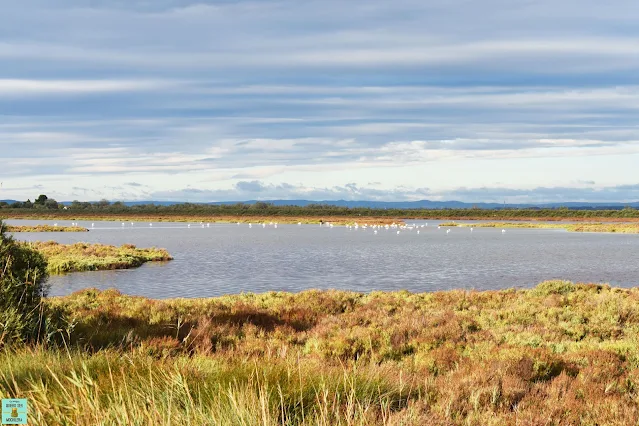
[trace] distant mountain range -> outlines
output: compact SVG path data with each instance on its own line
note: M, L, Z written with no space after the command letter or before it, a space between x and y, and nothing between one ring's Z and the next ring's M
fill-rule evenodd
M458 201L433 201L427 200L396 202L370 201L328 200L317 201L309 200L249 200L245 201L211 202L207 203L191 203L195 204L228 205L240 203L249 204L264 202L279 206L289 205L300 206L306 206L312 204L321 204L352 208L357 207L370 208L415 209L478 208L485 209L508 208L558 208L563 207L581 209L620 209L627 206L639 209L639 201L626 203L612 202L572 202L528 204L479 203L470 203ZM130 206L149 204L162 205L170 205L181 204L185 202L169 201L130 201L123 204ZM0 200L9 203L15 202L15 200ZM68 206L72 202L63 202Z

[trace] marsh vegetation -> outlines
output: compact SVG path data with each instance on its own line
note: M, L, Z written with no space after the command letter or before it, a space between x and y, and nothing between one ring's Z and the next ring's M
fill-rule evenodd
M82 243L68 244L63 244L53 241L37 242L24 243L44 256L47 262L47 271L55 274L71 272L103 270L124 269L137 267L147 262L172 260L171 256L165 249L157 248L139 248L131 244L126 244L119 247L111 245Z
M24 226L6 225L5 228L6 232L16 233L25 232L87 232L90 231L86 228L78 226L62 226L42 225Z
M66 297L46 299L46 308L62 312L71 326L64 334L64 350L43 346L6 350L0 355L0 364L7 366L0 374L0 395L30 397L37 424L163 424L187 422L194 424L388 425L459 424L635 424L639 419L637 403L639 384L639 290L550 280L530 290L454 291L419 294L404 292L357 293L333 291L249 294L207 299L152 300L108 291L86 290Z

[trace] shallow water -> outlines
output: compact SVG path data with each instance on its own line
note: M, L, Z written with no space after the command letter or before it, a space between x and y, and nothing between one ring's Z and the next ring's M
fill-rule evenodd
M148 263L137 269L78 273L50 277L50 295L65 295L86 287L104 289L114 287L125 293L157 298L182 297L207 297L239 292L298 291L311 288L331 288L366 292L374 290L407 290L417 292L462 288L483 290L533 286L544 280L560 278L574 281L605 282L621 286L639 285L639 269L636 262L639 251L639 234L574 233L552 229L508 229L506 234L495 228L453 228L448 235L445 229L437 229L438 221L408 221L419 225L429 223L417 234L416 230L380 230L376 236L371 229L349 230L343 227L328 228L317 225L281 225L264 228L260 225L211 224L209 229L198 224L174 223L136 223L96 222L90 233L17 233L16 238L23 240L53 240L63 243L83 241L118 245L129 243L142 247L166 247L176 260L160 264ZM8 224L53 224L54 221L9 220ZM80 221L78 225L91 228L91 222ZM71 225L66 221L58 221L58 225Z

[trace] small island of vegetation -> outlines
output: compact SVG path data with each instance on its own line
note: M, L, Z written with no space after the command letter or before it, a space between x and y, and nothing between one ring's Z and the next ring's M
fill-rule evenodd
M12 233L29 232L87 232L90 230L84 227L76 226L63 226L41 225L23 225L19 226L11 225L6 225L5 230Z
M156 248L138 248L134 245L126 244L119 247L110 245L81 243L69 244L61 244L54 241L36 242L23 243L43 254L48 264L47 271L56 274L71 272L103 270L124 269L137 267L147 262L158 261L168 261L173 259L166 249Z

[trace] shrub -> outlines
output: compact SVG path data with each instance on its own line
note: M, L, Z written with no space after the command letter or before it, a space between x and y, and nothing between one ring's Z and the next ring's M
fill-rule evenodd
M0 345L17 342L36 340L41 333L41 326L44 322L44 310L41 298L46 294L47 264L43 256L36 251L22 244L17 243L9 236L5 234L4 224L0 221Z
M548 296L553 294L562 295L575 291L576 287L572 282L568 281L554 280L556 281L546 281L539 284L531 291L536 295L541 296Z

